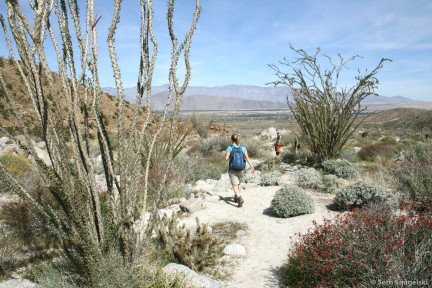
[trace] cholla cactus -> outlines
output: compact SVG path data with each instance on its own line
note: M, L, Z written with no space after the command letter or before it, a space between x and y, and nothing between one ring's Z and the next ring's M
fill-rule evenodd
M218 261L221 255L223 241L219 239L209 231L208 226L199 222L198 218L196 219L197 227L195 233L191 233L190 229L185 229L185 225L179 226L176 214L175 214L169 219L166 214L158 223L156 229L159 241L164 245L166 251L177 259L181 263L196 271L201 271L205 268L209 267L213 267L218 264Z
M56 205L40 205L12 175L0 164L0 181L6 182L10 189L36 208L46 219L53 233L62 241L64 252L91 284L94 271L106 248L116 243L126 262L134 263L142 254L142 239L148 187L149 162L160 134L167 127L173 138L181 100L189 81L191 69L189 59L191 41L200 13L200 1L196 0L195 10L190 28L183 41L179 42L174 32L174 0L169 0L167 16L170 40L172 44L171 65L169 71L169 95L164 112L156 128L149 132L152 117L151 98L152 76L158 51L158 44L153 32L153 9L151 0L141 0L141 19L140 42L136 46L140 48L141 56L138 71L137 92L132 120L128 123L124 114L126 105L121 76L114 45L117 26L120 20L121 0L114 0L114 11L107 39L118 97L117 113L118 117L117 138L119 143L117 151L113 151L102 114L103 108L99 80L97 35L98 19L94 9L94 1L88 0L85 7L79 7L80 1L29 1L30 9L23 9L24 1L6 1L6 15L0 14L0 24L3 29L5 42L21 76L34 107L52 165L48 166L38 157L33 147L19 107L10 96L7 86L0 73L0 87L20 126L26 141L17 141L22 148L28 150L35 159L47 193L56 201ZM95 169L90 152L90 136L91 124L95 127L107 185L107 213L102 214L101 207L100 191L95 180ZM183 83L179 83L177 75L177 64L180 58L184 58L186 70ZM55 63L50 63L51 57L47 57L46 45L54 47ZM174 101L174 116L168 122L168 106ZM145 120L140 122L141 104L145 98ZM58 67L58 78L54 78L50 70L51 65ZM144 139L149 137L148 145L142 154ZM85 10L85 18L78 14ZM50 22L57 19L56 25ZM1 130L13 139L5 130Z

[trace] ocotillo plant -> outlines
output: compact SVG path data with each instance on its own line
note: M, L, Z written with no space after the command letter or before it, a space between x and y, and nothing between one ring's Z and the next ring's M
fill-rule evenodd
M312 153L316 154L318 162L338 157L343 147L362 121L356 121L358 117L367 108L361 103L365 98L372 95L378 95L374 92L379 83L376 77L377 72L383 67L383 63L391 60L382 58L376 67L364 75L355 76L355 84L350 87L339 87L339 80L340 74L348 62L355 60L358 56L345 59L339 54L339 61L336 65L330 57L325 56L329 61L329 69L322 69L317 58L320 52L318 48L313 56L302 50L298 50L290 46L299 56L296 61L290 62L285 59L279 63L289 68L290 72L283 72L278 66L273 64L268 65L276 72L278 79L270 84L277 85L286 85L292 88L293 94L293 100L287 98L288 106L301 129L305 140L309 146Z
M31 144L31 138L25 126L20 108L14 101L1 74L0 87L20 126L26 141L17 141L21 147L29 151L35 160L47 193L56 201L55 205L40 205L11 175L4 167L0 165L0 179L8 184L11 190L36 208L50 224L50 229L63 242L63 251L90 283L96 266L106 250L115 243L115 249L119 249L126 262L135 263L142 254L144 223L150 162L159 136L165 129L169 129L173 141L180 104L191 75L189 56L192 36L196 28L201 9L199 0L195 0L195 8L189 29L183 41L179 41L174 31L174 0L168 0L167 23L172 48L170 69L167 73L169 80L169 96L163 113L154 129L149 133L152 116L151 105L152 77L158 52L158 43L153 31L153 6L151 0L140 0L140 42L136 44L140 51L140 62L137 71L138 78L134 112L131 122L128 126L124 115L126 103L115 45L116 31L120 18L121 0L114 0L114 10L107 40L118 98L117 112L117 132L118 149L113 152L102 115L103 106L99 81L97 31L99 19L94 10L94 0L88 0L83 7L83 1L29 1L29 7L23 8L23 2L6 0L6 10L0 14L3 35L11 57L15 62L33 105L52 164L48 166L39 158ZM90 151L90 139L91 123L95 127L107 185L108 211L102 214L100 189L95 180L95 170ZM51 64L46 46L52 47L56 57L53 65L58 68L58 80L50 71ZM184 59L186 71L181 84L178 79L177 66L179 59ZM168 107L172 101L175 107L172 119L168 118ZM146 114L143 121L139 118L142 102L146 108ZM79 15L84 10L85 16Z

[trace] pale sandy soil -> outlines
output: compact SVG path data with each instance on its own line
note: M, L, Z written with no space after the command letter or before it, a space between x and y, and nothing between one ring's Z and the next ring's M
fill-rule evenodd
M235 221L247 224L246 236L237 239L234 243L242 244L247 250L246 256L235 259L232 269L234 273L232 279L224 283L225 287L233 288L268 287L280 287L277 279L280 268L287 259L287 255L291 244L290 238L300 232L306 232L312 225L313 220L321 223L324 218L333 218L338 212L330 211L326 206L331 203L334 195L312 192L307 193L313 197L316 209L314 213L285 219L273 217L269 211L271 201L280 186L272 186L268 187L254 186L245 189L242 194L245 201L243 207L238 208L234 202L222 200L216 203L208 203L206 209L198 211L183 219L186 225L193 225L197 216L202 223L210 224L225 221ZM233 192L227 188L225 192L218 193L220 197L231 199ZM283 174L283 184L291 184L292 180L290 174ZM226 173L222 177L229 188L229 180Z

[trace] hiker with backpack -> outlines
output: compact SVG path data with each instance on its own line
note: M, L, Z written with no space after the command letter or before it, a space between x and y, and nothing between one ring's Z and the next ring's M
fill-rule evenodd
M244 179L244 175L246 166L246 162L250 165L252 174L255 170L252 164L248 155L246 147L240 144L240 140L238 134L231 135L232 145L228 146L226 153L225 159L229 161L229 175L231 184L235 194L234 198L234 202L238 203L238 207L242 207L244 201L240 194L243 188L245 183Z

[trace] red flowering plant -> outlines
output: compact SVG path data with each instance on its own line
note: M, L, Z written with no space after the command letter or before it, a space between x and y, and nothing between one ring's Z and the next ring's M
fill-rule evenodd
M432 275L432 261L430 261L432 248L432 222L430 215L404 210L393 210L382 206L380 209L358 209L337 217L333 220L325 220L323 224L313 223L313 228L303 235L298 234L289 253L289 258L284 266L281 279L283 283L293 287L348 287L374 287L378 280L383 281L399 281L403 279L424 279L425 275Z

